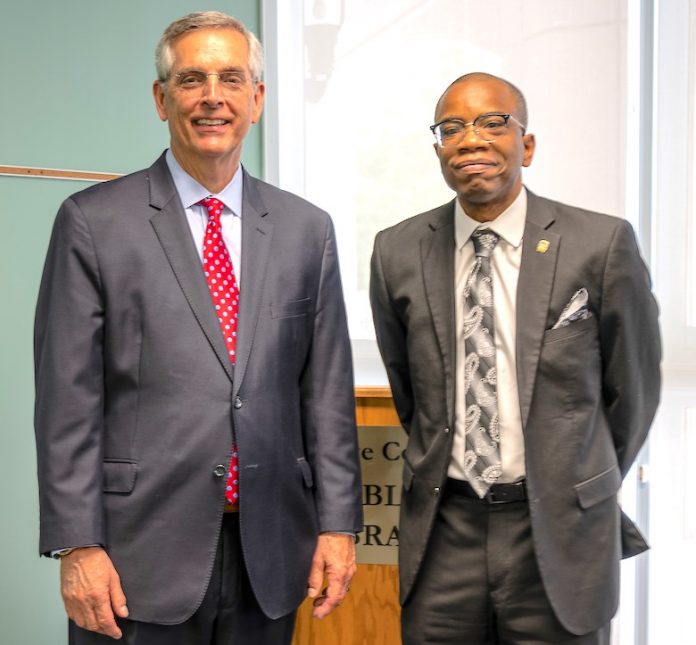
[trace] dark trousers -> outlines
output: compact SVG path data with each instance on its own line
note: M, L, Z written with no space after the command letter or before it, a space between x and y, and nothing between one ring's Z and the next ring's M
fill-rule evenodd
M581 636L572 635L559 623L545 593L534 553L527 501L493 505L445 490L422 567L413 590L402 611L402 632L404 645L438 644L443 645L609 645L609 626L595 632Z
M129 645L290 645L295 621L295 612L274 621L265 616L259 607L250 585L243 562L240 543L238 514L225 514L220 542L210 583L201 605L191 618L178 625L160 625L129 620L117 619L124 636L120 641L79 628L73 622L69 622L69 645L102 645L119 643Z

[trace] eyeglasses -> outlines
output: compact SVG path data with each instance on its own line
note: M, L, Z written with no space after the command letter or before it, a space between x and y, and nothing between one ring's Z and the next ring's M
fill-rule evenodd
M218 80L220 88L226 92L233 92L242 88L246 83L247 79L245 73L238 71L225 71L218 73L208 73L198 70L188 70L174 74L175 84L177 88L187 91L193 91L200 90L207 85L208 76L216 76Z
M473 122L468 122L458 119L448 119L435 124L430 127L438 145L443 148L457 146L465 139L467 126L473 126L474 133L483 141L490 143L509 132L508 122L512 120L518 124L524 134L525 128L520 121L510 114L498 113L489 113L478 116Z

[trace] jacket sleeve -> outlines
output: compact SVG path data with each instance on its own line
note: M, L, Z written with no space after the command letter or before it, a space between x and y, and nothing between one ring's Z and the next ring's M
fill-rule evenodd
M314 471L315 497L320 531L359 532L362 528L361 484L355 415L354 386L351 351L337 255L335 236L331 220L327 217L321 269L310 351L301 379L301 392L303 424L308 459Z
M102 505L103 342L104 309L101 296L98 261L86 219L74 201L67 199L59 210L52 233L39 292L35 320L35 424L40 505L40 552L46 554L55 549L86 544L105 544Z
M604 271L600 320L600 335L603 363L603 396L620 468L623 476L628 472L646 437L658 406L661 380L660 372L661 344L658 323L658 307L652 293L648 271L641 258L633 230L628 222L621 221L614 234L610 244Z
M407 329L393 307L384 270L382 254L382 233L376 236L371 263L370 290L370 299L378 346L386 369L395 406L404 430L409 434L414 408L413 393L408 362Z

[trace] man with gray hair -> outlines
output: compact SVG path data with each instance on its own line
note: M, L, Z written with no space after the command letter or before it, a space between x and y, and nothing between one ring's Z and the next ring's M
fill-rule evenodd
M291 642L296 608L306 594L314 599L314 616L325 617L343 600L355 568L354 534L361 529L360 481L355 428L351 358L332 222L327 214L305 201L249 176L239 164L243 141L263 108L262 51L258 41L241 22L218 12L200 12L169 25L157 46L154 97L159 118L168 122L171 146L149 169L78 192L60 207L49 248L35 315L36 425L41 515L40 552L61 559L61 589L69 621L70 643L85 645L122 639L131 645L281 644Z

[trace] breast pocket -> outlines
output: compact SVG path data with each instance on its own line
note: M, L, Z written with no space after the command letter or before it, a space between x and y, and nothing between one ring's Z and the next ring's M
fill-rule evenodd
M283 318L301 316L305 316L311 311L311 298L305 298L286 302L270 303L270 314L272 318Z
M596 316L574 322L564 327L546 330L538 364L537 381L538 395L544 399L544 408L555 417L572 416L572 412L578 405L591 406L595 404L601 390L601 357Z
M596 320L593 314L587 318L578 320L565 326L546 330L544 337L544 346L579 336L587 333L591 330L596 328Z

